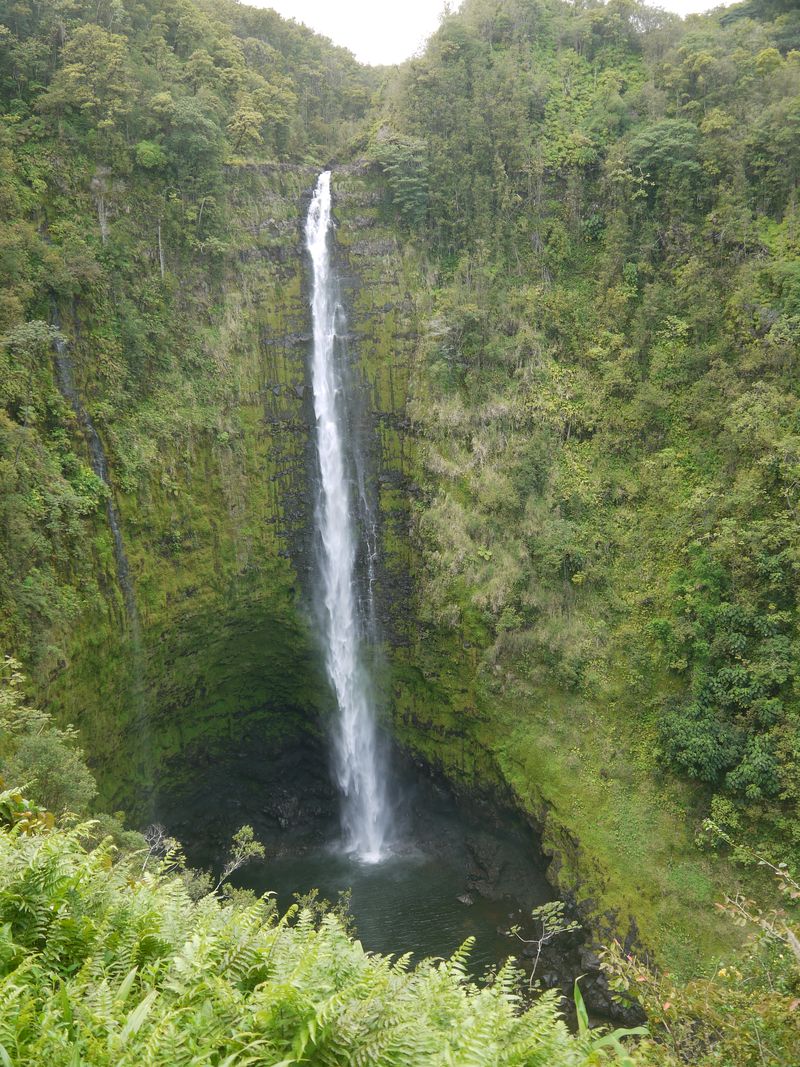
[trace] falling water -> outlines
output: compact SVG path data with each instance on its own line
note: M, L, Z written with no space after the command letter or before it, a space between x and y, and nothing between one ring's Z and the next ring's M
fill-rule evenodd
M105 507L107 523L111 533L118 585L122 595L127 621L131 658L130 700L135 714L133 725L135 734L131 751L137 753L138 765L137 779L141 787L141 793L151 805L154 792L150 740L147 711L145 654L140 621L128 558L126 553L120 517L114 498L113 488L105 448L90 415L84 406L75 382L72 355L69 345L60 332L60 319L54 305L53 310L53 323L58 329L54 339L56 379L59 390L74 412L87 444L91 469L106 487Z
M347 848L365 862L378 862L385 853L390 820L385 784L385 760L376 729L368 675L362 657L363 626L372 618L371 577L364 598L367 610L359 612L356 584L356 541L352 509L350 457L345 447L345 376L338 360L337 325L344 317L336 296L336 285L330 262L331 208L331 175L328 170L320 175L307 217L306 241L313 268L312 316L313 322L312 378L316 421L316 439L320 478L316 509L316 521L319 549L320 593L327 672L337 699L338 712L334 729L334 764L343 800L342 816Z
M132 640L136 647L141 647L141 629L119 515L114 501L105 450L92 420L82 403L75 384L69 347L59 332L55 337L54 344L56 355L56 376L59 389L72 408L84 433L89 452L91 470L104 484L108 491L105 502L106 516L111 533L119 587L122 593ZM59 325L58 315L54 315L55 325Z

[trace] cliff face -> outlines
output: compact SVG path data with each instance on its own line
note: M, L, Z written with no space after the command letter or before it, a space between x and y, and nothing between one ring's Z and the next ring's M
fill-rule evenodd
M120 278L100 299L63 301L57 306L76 397L58 416L84 466L95 466L84 411L100 444L119 537L116 541L101 494L54 571L63 598L71 596L72 612L41 621L39 648L26 659L40 700L78 727L100 784L102 804L144 820L160 814L158 800L211 781L212 768L246 766L268 784L303 751L324 778L323 736L331 702L314 636L311 604L314 480L313 415L308 378L310 331L303 225L318 166L245 164L227 167L221 211L227 248L218 256L174 246L161 234L166 276L161 277L154 215L128 213L132 191L109 184L104 192L108 247L123 237L139 250L139 275ZM669 959L693 957L681 946L684 924L713 888L706 862L691 856L691 829L681 819L687 800L670 786L654 789L646 775L620 787L603 775L623 743L611 711L552 687L510 697L492 685L491 630L466 589L454 599L452 623L431 616L430 602L443 595L425 523L444 490L430 459L440 445L420 411L437 402L425 364L437 319L431 270L391 219L379 171L359 163L333 167L336 261L347 313L354 399L351 433L359 435L366 459L365 489L377 506L377 605L385 655L377 676L380 705L398 743L422 766L437 770L464 793L491 797L521 810L553 859L550 875L562 891L578 900L596 927L640 936ZM137 379L121 384L103 366L105 336L123 333L141 312L142 291L149 292L146 321L157 339L127 346L144 365ZM622 826L631 810L652 848L680 856L679 879L671 887L642 876L640 854ZM721 942L718 928L710 927L699 955ZM91 194L84 184L74 194L81 211ZM129 594L121 581L120 547Z
M0 647L22 661L40 700L78 726L101 782L102 801L145 812L157 787L190 774L189 768L256 728L276 744L315 727L324 693L300 587L308 564L309 413L305 384L306 306L301 246L302 202L322 162L363 119L375 78L348 53L272 12L232 4L149 3L105 13L78 5L66 13L51 6L0 11L0 280Z
M214 377L211 411L175 397L185 421L157 428L155 442L147 442L147 412L139 410L104 424L102 386L96 373L96 322L80 305L63 310L62 328L75 372L78 403L95 409L111 497L119 522L135 620L115 566L114 541L105 510L91 517L92 572L97 589L66 634L58 634L59 656L34 662L34 678L42 701L78 726L100 784L102 801L143 819L157 807L157 797L198 781L207 766L252 743L279 761L282 752L319 741L331 703L314 637L311 604L314 480L313 411L308 376L310 329L303 223L318 168L256 164L226 170L228 224L236 248L223 269L208 277L191 264L174 264L185 276L174 282L187 308L196 307L204 366L198 376ZM384 654L377 680L381 707L399 743L424 765L435 768L464 790L510 795L481 726L474 680L483 635L438 631L421 623L418 610L421 557L415 522L428 489L408 405L424 386L418 372L418 318L428 305L421 262L386 217L384 185L374 168L358 163L334 167L335 256L347 317L354 397L351 433L359 434L367 465L366 489L378 507L376 600ZM85 424L72 420L75 444L90 459ZM132 443L147 457L131 461Z
M148 448L146 412L136 412L125 427L107 426L109 480L120 518L138 619L137 634L105 559L104 594L79 619L68 638L62 669L37 678L46 702L77 723L97 769L104 799L140 807L142 782L152 789L166 776L191 775L193 764L253 728L281 739L313 725L323 689L305 618L300 585L307 560L309 509L309 410L305 378L307 322L300 238L302 196L313 180L314 168L253 168L228 171L230 223L238 245L223 274L203 291L207 280L198 274L175 283L196 288L202 351L222 387L205 426L205 414L162 435L148 454L146 477L126 480L114 451L124 433L142 449ZM92 341L78 319L64 318L63 329L84 372L84 392L94 389ZM109 542L101 514L94 521L101 549Z
M146 812L152 795L197 775L203 764L254 733L279 749L318 732L329 705L310 622L313 502L313 412L307 372L310 334L303 222L317 167L254 165L227 169L229 227L237 246L213 281L193 270L176 283L188 304L197 299L203 357L211 363L218 383L214 409L173 428L147 452L146 476L132 479L114 446L148 448L145 411L101 428L110 491L119 520L135 620L114 567L113 539L105 511L93 516L95 581L103 593L88 603L64 638L60 662L41 661L33 674L42 699L64 719L76 722L99 778L104 802ZM381 194L362 166L336 171L337 256L348 313L358 417L352 430L362 435L369 461L368 488L380 506L379 599L383 632L393 645L409 625L408 480L410 457L405 407L413 346L413 313L396 240L377 220ZM82 308L62 314L62 329L76 374L79 402L103 410L94 369L93 322L82 324ZM73 419L76 447L88 451L86 424Z

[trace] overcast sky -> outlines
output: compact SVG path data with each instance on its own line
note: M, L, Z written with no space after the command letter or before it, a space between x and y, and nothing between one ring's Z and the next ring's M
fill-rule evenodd
M351 50L361 62L378 64L400 62L415 53L437 26L443 7L443 0L338 0L244 0L256 6L271 7L284 16L296 19ZM719 4L721 0L660 0L656 5L681 14L703 11Z

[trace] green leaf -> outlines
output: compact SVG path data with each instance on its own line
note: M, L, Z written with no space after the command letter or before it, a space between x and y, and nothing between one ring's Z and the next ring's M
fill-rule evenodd
M137 1007L130 1013L122 1030L120 1036L120 1042L124 1044L128 1038L137 1032L144 1022L158 994L158 990L151 990Z
M129 994L138 970L138 966L134 966L125 977L118 990L115 996L115 1002L119 1004L124 1003Z
M580 979L575 979L574 990L574 999L576 1010L578 1024L579 1034L583 1036L587 1035L590 1029L588 1015L582 995L578 984Z

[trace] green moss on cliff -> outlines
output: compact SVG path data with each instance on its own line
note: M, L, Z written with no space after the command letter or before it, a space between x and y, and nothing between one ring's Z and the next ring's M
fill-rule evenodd
M276 742L317 726L325 699L299 588L308 564L308 413L304 385L307 318L301 249L302 198L319 169L305 160L321 157L363 112L369 76L348 55L266 11L160 5L156 21L122 8L115 34L78 7L62 20L54 62L39 69L39 41L50 41L54 11L18 12L2 27L3 235L0 269L7 284L0 314L0 358L11 361L0 426L0 476L4 478L0 642L23 659L39 696L82 731L106 801L143 810L154 786L230 743L233 723L258 721ZM58 381L52 370L54 318L63 338ZM246 111L257 126L241 140L237 118L249 93ZM110 496L119 535L113 538L105 503Z
M384 583L379 591L387 606L391 636L389 683L393 732L400 744L462 788L511 798L542 832L545 850L553 856L551 874L559 886L577 900L599 934L612 930L637 938L683 973L692 973L737 941L729 924L718 917L712 903L729 873L695 850L692 831L702 813L701 799L661 773L653 758L654 733L628 711L625 686L601 704L553 685L535 685L513 673L515 652L535 664L536 650L509 650L499 657L484 592L474 591L501 564L496 558L497 532L482 553L474 538L461 545L458 521L444 521L434 547L427 538L431 477L430 414L443 415L426 363L432 310L421 259L402 251L382 210L382 188L373 169L352 167L335 176L337 235L345 266L359 281L350 288L359 363L372 389L371 407L379 419ZM445 585L439 573L455 549L470 553L476 583L453 578ZM468 522L478 529L479 516L469 517L469 509L485 507L475 489L449 484ZM437 449L447 440L448 423L435 429Z

